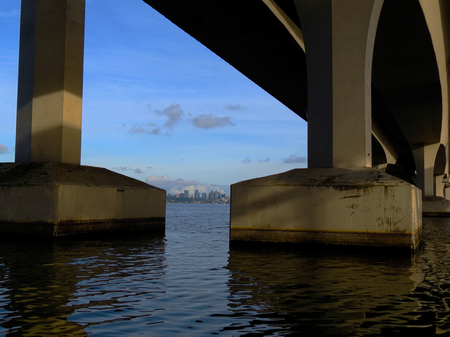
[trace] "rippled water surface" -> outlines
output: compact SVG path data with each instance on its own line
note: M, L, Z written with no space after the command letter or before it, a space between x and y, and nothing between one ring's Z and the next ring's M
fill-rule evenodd
M229 205L203 204L167 204L166 235L143 235L123 237L98 237L88 240L84 238L37 242L24 242L0 239L0 335L13 336L63 335L134 336L207 335L242 336L273 335L338 336L421 335L450 334L450 219L424 219L424 242L416 255L378 250L373 252L309 249L260 248L256 249L228 248Z

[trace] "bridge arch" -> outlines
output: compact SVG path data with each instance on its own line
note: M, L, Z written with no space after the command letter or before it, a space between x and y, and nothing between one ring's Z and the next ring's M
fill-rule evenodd
M434 179L434 195L437 196L444 197L445 193L445 184L444 180L447 167L447 162L446 149L444 145L440 144L436 154L434 165L434 173L433 171Z
M397 162L412 179L423 175L426 169L422 163L417 162L417 156L413 155L413 151L431 144L440 144L443 124L443 106L441 82L436 55L432 39L424 13L419 0L385 0L382 9L378 25L374 49L372 85L374 89L372 117L387 134L387 138L399 155ZM422 188L424 183L417 181L417 185ZM413 177L416 170L417 177ZM431 154L434 158L435 153Z

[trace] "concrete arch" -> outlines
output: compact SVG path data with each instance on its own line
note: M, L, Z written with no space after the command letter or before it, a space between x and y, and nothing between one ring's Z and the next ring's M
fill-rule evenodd
M280 7L274 0L263 0L263 1L277 18L285 27L294 39L300 46L305 53L305 45L302 31L299 27Z
M424 163L431 160L417 160L423 157L421 153L425 151L434 159L435 153L429 151L431 144L440 144L443 125L443 109L442 90L437 59L429 28L419 0L385 0L380 16L374 50L372 85L378 96L379 105L383 105L383 111L377 108L373 109L373 118L379 122L379 127L385 131L396 147L402 147L398 157L404 169L413 179L415 165L418 177L425 177L425 170L433 175L429 167L423 167ZM417 182L418 186L425 190L424 181L433 181L425 178L422 182ZM432 186L426 188L428 194L432 192ZM401 138L405 139L407 146Z
M444 175L446 168L447 164L446 153L446 149L444 145L440 144L436 154L436 157L434 165L434 174L435 176L440 175Z
M326 1L294 0L305 40L308 87L308 168L342 167L372 167L371 146L372 129L371 124L371 94L372 58L377 24L383 1L379 0L363 1Z
M389 156L389 154L375 135L372 135L372 166L375 167L382 169L380 168L386 167L389 161L387 157L387 153Z
M432 143L440 143L440 139L442 124L442 99L440 79L436 57L430 33L422 10L418 0L385 0L379 21L375 44L373 66L373 84L390 111L406 138L409 144Z
M442 124L441 139L440 143L446 148L447 158L449 158L449 93L449 69L448 65L450 61L450 6L449 1L443 0L436 1L432 0L419 0L421 6L429 29L436 57L440 80L442 95ZM447 165L446 171L448 174L449 165Z
M447 162L446 149L444 145L440 144L436 154L434 165L434 196L445 197L445 187L446 183L444 181L445 175L446 177Z

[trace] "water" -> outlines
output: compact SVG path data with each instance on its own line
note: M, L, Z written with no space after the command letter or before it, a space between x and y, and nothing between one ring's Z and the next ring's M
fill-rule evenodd
M229 206L204 204L167 204L166 235L138 235L118 238L104 237L36 242L0 240L0 336L37 336L44 335L67 336L159 336L180 335L201 336L212 335L231 336L296 335L314 336L445 335L450 335L450 219L429 219L424 220L424 243L415 256L382 250L367 253L337 250L297 250L278 248L253 249L229 248L228 236Z

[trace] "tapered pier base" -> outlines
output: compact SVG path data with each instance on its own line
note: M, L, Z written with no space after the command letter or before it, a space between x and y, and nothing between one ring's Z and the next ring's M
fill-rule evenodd
M0 202L3 207L0 208L0 232L28 235L63 236L73 234L100 232L135 231L164 231L165 225L165 191L142 182L102 168L58 163L35 163L10 163L0 164Z
M428 197L423 197L423 216L430 217L445 217L450 218L450 200L446 199L442 197L432 197L426 196Z
M422 208L421 191L411 184L372 168L342 169L332 168L328 169L298 169L275 175L244 181L231 186L231 206L230 239L232 243L249 241L266 242L320 243L329 244L375 246L405 247L414 250L420 244L422 231Z

